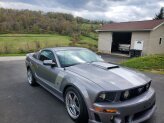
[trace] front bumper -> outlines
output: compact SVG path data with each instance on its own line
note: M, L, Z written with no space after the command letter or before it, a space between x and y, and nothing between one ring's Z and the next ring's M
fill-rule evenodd
M96 107L100 107L104 109L115 109L119 112L115 113L112 113L98 112L93 109L90 109L91 113L92 119L89 120L89 123L139 123L149 119L153 114L155 112L156 108L155 100L156 100L155 96L155 92L151 87L148 91L137 97L136 98L121 102L114 103L110 104L102 103L95 103L94 106Z

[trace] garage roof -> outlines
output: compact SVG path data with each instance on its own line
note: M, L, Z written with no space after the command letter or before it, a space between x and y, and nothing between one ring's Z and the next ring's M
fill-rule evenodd
M105 24L98 30L95 31L150 31L157 28L158 27L163 24L164 24L164 19L160 19L162 20L152 20L140 21L124 22L117 23Z

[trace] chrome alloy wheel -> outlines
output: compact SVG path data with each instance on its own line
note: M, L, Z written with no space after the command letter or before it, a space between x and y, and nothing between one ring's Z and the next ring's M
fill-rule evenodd
M80 113L80 106L78 98L74 92L73 91L69 91L66 95L66 107L69 114L73 119L77 119L79 117Z
M31 70L28 70L27 73L27 77L29 84L32 84L32 78L33 80Z

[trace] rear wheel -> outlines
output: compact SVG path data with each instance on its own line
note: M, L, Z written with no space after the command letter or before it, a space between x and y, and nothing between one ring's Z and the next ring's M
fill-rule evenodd
M35 80L35 78L30 68L28 69L27 70L27 78L28 82L31 86L35 86L37 84Z
M81 95L78 90L72 87L70 87L66 90L65 97L65 101L66 109L68 113L71 118L72 119L77 123L87 123L88 121L88 113L86 105Z

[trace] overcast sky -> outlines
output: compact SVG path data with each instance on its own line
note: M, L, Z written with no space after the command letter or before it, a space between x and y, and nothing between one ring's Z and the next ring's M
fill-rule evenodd
M127 21L142 20L148 20L153 18L156 12L157 13L158 13L160 8L164 6L164 0L0 0L0 7L6 8L21 9L40 10L46 12L52 11L55 12L59 12L70 13L74 15L74 16L78 16L93 20L111 20L119 22Z

